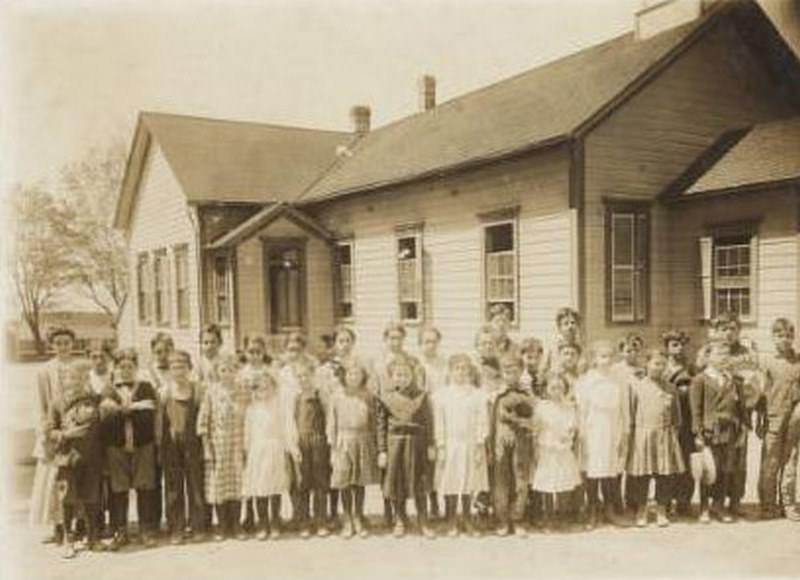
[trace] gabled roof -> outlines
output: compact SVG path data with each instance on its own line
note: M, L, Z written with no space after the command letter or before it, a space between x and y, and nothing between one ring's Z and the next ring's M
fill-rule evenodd
M257 123L219 120L150 112L142 112L139 117L115 219L116 227L126 227L132 210L135 193L150 141L154 140L158 144L181 187L189 203L279 202L295 199L332 165L336 158L337 148L352 141L354 135L344 132L317 130Z
M444 103L428 111L370 131L354 145L351 157L344 159L300 197L300 202L312 202L364 189L369 189L428 175L468 163L500 157L516 151L559 142L586 123L636 81L696 33L709 17L697 21L643 40L638 40L630 33Z
M793 181L800 183L800 116L787 119L760 124L753 127L723 151L716 162L712 165L683 190L681 197L689 197L729 191L776 185Z

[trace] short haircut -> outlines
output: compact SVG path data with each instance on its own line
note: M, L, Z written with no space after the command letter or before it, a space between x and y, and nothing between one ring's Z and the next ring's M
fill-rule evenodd
M194 368L193 367L191 356L187 351L183 350L173 350L170 354L168 359L170 364L174 362L183 362L190 369Z
M688 334L684 331L679 329L671 329L661 334L661 339L662 345L666 348L670 342L678 342L685 346L690 342L690 338Z
M781 317L776 319L773 323L770 331L774 334L778 332L785 332L793 337L795 334L795 326L791 321L786 318Z
M392 321L387 324L384 329L383 334L383 339L386 340L391 332L398 332L405 338L407 334L406 330L402 323L396 321Z
M151 351L155 350L156 346L161 343L166 345L169 350L175 349L174 341L172 337L167 332L159 331L151 338L150 343L150 347Z
M625 335L619 339L618 344L618 350L621 351L628 346L636 348L640 350L644 347L644 340L642 336L634 332L630 332Z
M138 367L138 354L135 348L124 348L117 351L114 356L114 361L117 366L123 361L129 361Z
M66 336L70 337L74 341L78 340L76 334L71 328L64 326L56 326L51 329L48 333L47 338L49 343L53 343L56 337L61 336Z
M423 342L425 335L429 333L433 333L436 337L437 341L441 341L442 337L441 331L437 328L433 326L425 326L420 329L418 336L418 341L420 345Z
M201 329L200 338L205 334L210 334L216 337L220 345L224 344L223 343L222 332L221 328L218 324L212 323L208 324Z
M579 313L574 309L570 307L562 307L557 311L555 319L556 321L556 325L560 326L563 320L567 318L573 318L579 326L581 323L581 319Z
M544 349L542 341L537 338L533 337L527 337L521 341L520 346L520 352L523 354L532 353L536 353L540 354L543 353Z

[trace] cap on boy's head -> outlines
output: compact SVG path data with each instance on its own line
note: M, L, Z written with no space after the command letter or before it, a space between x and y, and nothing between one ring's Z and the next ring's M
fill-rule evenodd
M661 334L661 340L664 347L668 346L670 342L678 342L685 346L687 344L690 342L690 338L686 332L682 330L675 329L671 329Z
M169 350L174 349L174 340L167 332L159 331L152 337L150 343L150 347L151 351L155 350L159 344L164 344Z
M737 313L732 311L726 311L713 318L710 325L712 329L718 330L726 326L733 324L737 328L741 327L740 319Z
M523 354L541 354L544 350L542 341L537 338L533 337L529 337L522 340L520 344L520 352Z
M56 326L49 331L48 336L48 342L51 343L59 336L69 336L74 342L76 339L76 333L72 329L65 326Z
M564 319L571 318L577 323L580 324L580 316L578 312L574 309L570 307L562 307L557 311L556 316L556 322L557 326L561 324Z
M383 335L384 340L393 332L397 332L401 334L404 339L406 336L406 330L402 323L396 321L392 321L387 324L384 330Z
M618 343L618 348L621 352L626 346L640 350L644 347L644 340L639 334L631 332L627 334L620 339Z
M175 350L170 353L168 360L170 364L176 363L184 363L189 369L193 368L191 357L189 353L183 350Z
M786 333L791 336L795 336L795 328L792 322L786 318L781 317L775 320L772 325L772 334L782 333Z
M557 351L560 353L565 350L571 349L576 351L580 355L582 352L582 348L580 344L574 341L559 341L557 345Z
M127 361L131 362L135 365L138 365L138 355L137 351L133 348L124 348L117 351L114 356L114 360L115 364L119 364L123 361Z

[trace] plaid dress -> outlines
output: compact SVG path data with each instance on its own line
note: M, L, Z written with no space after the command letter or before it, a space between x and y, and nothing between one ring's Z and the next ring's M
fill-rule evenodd
M242 498L244 441L244 416L248 398L248 392L239 386L228 388L218 383L213 383L208 389L198 414L197 433L203 438L205 459L205 497L208 504L217 504L229 501L238 501Z

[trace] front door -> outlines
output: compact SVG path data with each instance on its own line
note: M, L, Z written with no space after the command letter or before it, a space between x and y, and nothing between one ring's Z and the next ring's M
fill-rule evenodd
M305 303L305 245L303 240L283 241L265 240L267 301L270 319L269 328L273 334L283 334L294 331L303 331L306 322Z

